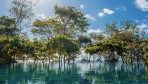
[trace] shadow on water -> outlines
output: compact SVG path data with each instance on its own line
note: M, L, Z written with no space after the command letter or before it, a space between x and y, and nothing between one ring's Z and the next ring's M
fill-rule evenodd
M68 65L59 69L58 63L56 64L46 64L39 63L35 64L14 64L4 65L0 65L0 84L105 84L103 83L108 84L108 83L115 84L127 84L125 83L132 84L144 84L148 83L148 66L143 64L144 63L136 64L136 63L131 65L129 64L124 64L118 63L114 64L98 63L80 63Z

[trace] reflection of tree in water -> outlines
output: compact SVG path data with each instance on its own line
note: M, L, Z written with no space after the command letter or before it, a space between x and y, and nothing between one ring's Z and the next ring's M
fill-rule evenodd
M97 67L98 70L94 70L86 72L84 77L88 79L88 80L92 80L93 82L93 83L97 84L108 83L106 84L111 83L115 84L119 83L124 84L126 83L127 84L127 83L131 84L135 84L148 83L148 67L143 65L143 64L138 65L136 64L130 65L124 64L123 63L120 67L115 64L110 64L112 65L106 64L103 66L101 66ZM102 70L100 71L99 70L100 70Z
M89 69L87 71L83 71L82 73L81 68L83 67L78 67L74 64L72 64L69 68L69 66L58 69L54 64L12 64L10 65L0 65L0 84L6 84L4 83L11 84L20 84L25 83L23 84L32 83L51 84L89 84L112 83L129 83L136 84L147 83L148 77L148 67L143 64L138 65L136 64L130 65L122 64L120 67L119 64L106 64L102 65L96 64L97 65L92 64L88 64Z
M43 83L48 84L69 84L69 83L88 84L88 81L87 80L82 78L81 74L78 74L78 71L76 66L74 64L72 67L68 68L66 67L64 70L60 69L62 70L55 69L52 65L44 64L17 64L13 65L9 65L1 67L0 66L0 71L2 67L3 69L3 73L1 73L0 77L0 81L3 82L10 84L27 83L38 83L45 84ZM1 79L2 78L4 79Z

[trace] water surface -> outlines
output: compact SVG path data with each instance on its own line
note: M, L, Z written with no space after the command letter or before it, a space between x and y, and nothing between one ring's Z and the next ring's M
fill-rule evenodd
M63 63L61 67L59 67L57 62L57 64L47 64L39 63L35 64L31 63L30 64L24 63L24 64L19 63L15 64L10 64L0 65L0 84L148 84L148 66L147 66L142 63L141 62L138 66L135 62L135 64L123 64L119 63L115 64L99 63L78 63L64 66L64 64Z

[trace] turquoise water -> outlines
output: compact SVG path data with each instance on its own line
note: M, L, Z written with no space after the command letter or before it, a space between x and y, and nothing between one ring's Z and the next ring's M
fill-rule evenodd
M120 64L122 63L115 64L97 63L88 63L90 64L84 63L78 63L69 65L65 65L65 67L63 63L59 68L58 64L45 64L39 63L35 64L31 63L21 64L17 63L19 64L10 64L0 65L0 84L148 84L148 66L147 66L142 63L138 65L136 63L131 65L132 64Z

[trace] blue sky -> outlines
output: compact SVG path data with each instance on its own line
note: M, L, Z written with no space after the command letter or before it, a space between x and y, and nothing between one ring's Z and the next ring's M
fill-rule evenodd
M148 35L148 0L40 0L38 4L35 6L34 11L35 14L34 19L41 19L54 16L53 11L54 13L53 9L55 5L64 6L73 6L83 12L84 16L88 19L90 26L88 27L89 29L87 33L94 32L99 32L103 31L106 23L116 22L118 23L123 20L130 20L137 24L137 28L138 27L142 30L144 29L147 33ZM9 15L8 9L9 10L11 4L10 1L12 0L0 0L0 16L5 15ZM29 37L32 38L32 36L29 32Z

